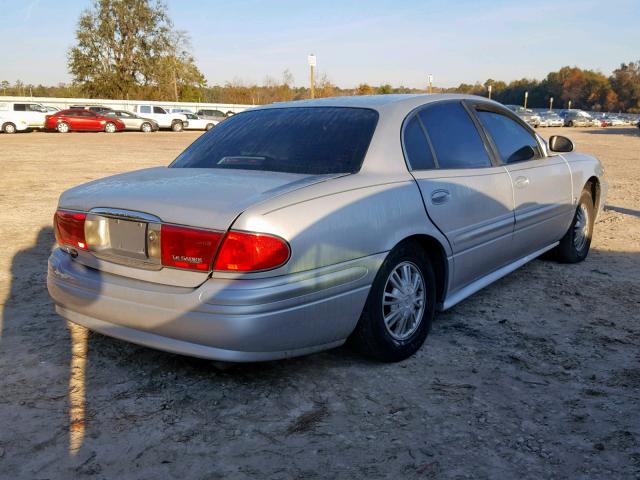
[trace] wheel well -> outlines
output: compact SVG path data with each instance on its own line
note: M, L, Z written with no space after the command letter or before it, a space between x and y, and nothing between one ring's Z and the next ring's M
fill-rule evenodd
M435 238L428 235L418 234L406 238L400 243L410 242L419 244L428 256L433 267L436 278L436 299L438 303L443 302L448 278L448 270L445 251L440 242Z
M592 176L585 185L584 189L588 189L591 194L594 205L594 209L598 210L597 209L600 203L600 183L596 176Z

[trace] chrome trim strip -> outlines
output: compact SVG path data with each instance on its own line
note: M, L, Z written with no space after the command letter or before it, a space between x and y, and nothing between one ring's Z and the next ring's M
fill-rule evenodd
M121 218L131 220L141 221L151 223L160 223L162 222L160 218L154 215L142 212L110 208L98 207L90 210L89 213L112 218Z

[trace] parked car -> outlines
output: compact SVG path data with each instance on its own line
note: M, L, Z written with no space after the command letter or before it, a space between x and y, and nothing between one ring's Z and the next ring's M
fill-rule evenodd
M563 118L564 122L564 126L573 127L582 127L593 126L593 119L586 112L579 110L567 110Z
M107 133L112 133L126 129L124 123L119 119L112 117L107 117L85 109L70 109L58 112L52 115L47 115L45 122L45 128L63 133L67 133L71 131L95 131L93 132L103 131Z
M189 355L231 361L261 361L301 355L341 345L349 338L361 352L384 361L399 361L413 354L424 342L436 310L447 309L545 252L552 251L561 262L578 263L587 257L596 216L604 204L607 186L599 160L575 151L568 137L552 136L547 145L520 117L496 102L471 95L384 95L332 98L267 105L236 114L191 144L171 165L116 175L72 188L61 195L55 217L57 247L49 258L48 288L60 316L95 331L143 345Z
M40 129L44 128L45 117L47 110L42 104L31 102L0 102L0 116L10 121L17 126L22 124L22 122L26 122L29 129Z
M24 120L18 120L11 118L5 118L0 115L0 131L8 134L12 134L21 131L25 131L29 129L28 123Z
M201 118L194 114L185 113L189 125L185 127L185 129L194 130L209 130L218 124L220 122L217 120L212 120Z
M201 109L196 112L196 115L200 118L210 120L214 120L220 122L227 118L229 114L226 114L219 110L213 109Z
M93 112L101 114L105 112L113 111L113 109L109 107L102 105L73 105L69 108L75 110L79 109L83 109L93 111Z
M133 112L142 117L152 119L156 121L161 129L170 129L176 132L182 131L188 123L184 114L178 113L169 113L162 107L151 105L137 105L133 107Z
M126 130L132 130L146 132L144 133L159 131L159 125L155 120L141 117L131 112L123 110L112 110L102 114L108 118L116 118L123 122Z
M615 126L613 127L620 126L625 126L626 124L623 120L616 116L607 116L606 118L609 126Z
M539 125L542 127L562 127L564 124L563 120L557 113L553 112L543 112L539 114L541 120Z
M514 112L527 123L533 127L536 128L540 126L541 119L540 116L529 109L525 109L524 107L516 105L507 105L505 106Z

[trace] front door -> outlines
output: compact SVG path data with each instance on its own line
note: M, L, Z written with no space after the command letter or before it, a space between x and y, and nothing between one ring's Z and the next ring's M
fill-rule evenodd
M515 208L515 223L513 249L515 257L522 257L540 250L561 239L567 230L573 217L575 209L572 199L572 185L570 168L561 156L546 156L534 133L528 128L501 112L484 110L482 106L477 106L477 116L496 148L513 184L513 192Z

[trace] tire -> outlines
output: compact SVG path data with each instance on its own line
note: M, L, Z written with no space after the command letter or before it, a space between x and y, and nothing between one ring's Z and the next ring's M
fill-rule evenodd
M141 131L145 133L148 133L152 132L152 127L150 123L146 122L144 122L141 126Z
M175 132L179 132L183 130L183 124L181 121L177 121L173 123L171 127L171 130Z
M555 250L557 260L563 263L577 263L583 261L587 256L589 252L593 231L594 217L595 209L593 200L589 190L585 188L582 193L571 225Z
M214 126L215 125L210 123L206 125L205 130L207 131L211 130Z
M109 122L105 125L104 132L107 133L115 133L117 130L117 128L115 124L111 122Z
M574 123L573 121L569 121L568 124L569 127L574 127Z
M375 278L359 321L349 340L350 344L361 353L369 357L386 362L395 362L403 360L414 354L423 344L429 332L435 312L436 291L435 274L428 257L419 244L408 241L395 247L384 261ZM413 296L403 297L412 289L409 284L420 282ZM397 287L409 287L404 292ZM384 299L394 304L385 305ZM405 283L406 278L413 280Z
M69 125L65 122L59 122L56 127L56 130L60 133L69 133L70 131Z
M8 122L3 125L2 131L4 131L4 133L11 134L12 134L16 133L17 129L15 125L16 124L10 123L12 122Z

